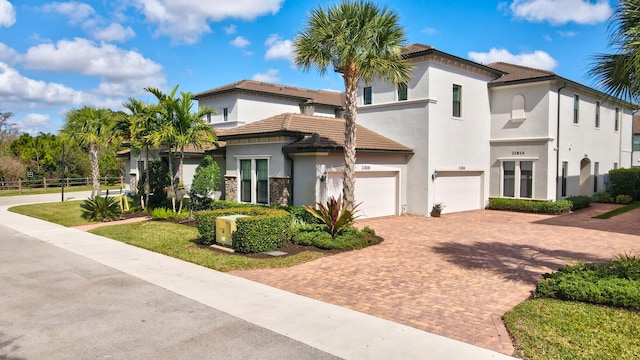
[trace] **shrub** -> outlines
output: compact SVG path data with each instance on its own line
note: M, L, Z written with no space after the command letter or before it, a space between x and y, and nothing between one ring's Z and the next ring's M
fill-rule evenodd
M623 194L620 194L615 197L615 202L619 204L628 204L632 202L633 200L633 198L631 196Z
M314 224L304 224L295 227L292 232L292 243L299 245L309 246L313 246L316 241L320 238L327 238L331 239L331 235L326 231L326 225Z
M581 263L560 268L557 272L543 275L544 280L539 282L536 287L535 296L586 302L597 304L628 308L636 310L640 310L640 257L625 255L621 255L608 261L599 263Z
M211 156L207 155L202 160L196 169L189 195L191 199L190 207L192 211L206 210L211 208L212 198L213 192L218 190L220 185L221 177L219 166L216 163Z
M314 216L310 213L302 206L280 205L276 205L271 207L273 208L280 209L284 210L288 212L292 215L295 220L300 221L307 224L322 224L323 222L319 219Z
M571 210L574 211L582 209L591 206L591 198L587 196L571 196L573 197L568 197L564 200L569 200L572 204Z
M173 212L172 210L164 208L157 208L153 210L152 209L151 216L153 220L180 220L185 218L185 214L183 213Z
M314 244L317 248L325 249L351 250L364 248L375 242L376 238L372 235L352 227L342 232L341 234L334 238L329 237L319 238Z
M98 195L85 200L80 206L82 211L82 217L91 221L111 221L119 219L121 215L121 211L119 199L115 197L103 197Z
M218 217L238 214L250 216L246 218L238 218L236 221L236 231L232 236L232 246L234 250L245 253L271 251L283 246L291 237L291 216L286 211L255 206L251 207L231 208L199 212L195 214L198 229L201 235L201 243L207 245L215 242L215 236L216 228L215 219Z
M526 200L520 199L496 198L490 198L489 201L488 209L497 210L502 210L533 213L552 214L556 215L568 213L572 209L572 204L569 200L547 201Z
M239 203L234 201L228 200L217 200L212 202L211 206L211 210L225 209L232 208L244 208L263 207L260 205L245 203Z
M317 204L318 209L317 210L311 206L305 206L306 211L326 224L332 237L334 238L343 231L351 227L357 217L356 214L358 205L353 205L348 201L342 201L342 195L337 199L333 197L327 201L326 205L319 202Z
M630 196L634 199L640 199L640 168L622 168L609 171L609 180L611 193L614 198L621 194L625 194Z
M601 203L612 203L614 202L614 198L612 197L610 193L606 192L598 192L600 193L596 193L594 196L595 201Z
M168 205L167 193L165 189L170 186L170 182L168 164L159 160L157 160L149 163L149 204L144 204L149 208L154 209L152 208L164 207ZM139 186L142 187L144 183L144 173ZM143 188L140 193L144 193Z

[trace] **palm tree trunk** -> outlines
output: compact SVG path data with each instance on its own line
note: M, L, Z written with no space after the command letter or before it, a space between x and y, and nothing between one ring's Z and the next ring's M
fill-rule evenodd
M91 166L92 183L93 187L92 192L92 197L99 195L100 191L99 174L98 151L97 144L90 144L89 149L90 162Z
M356 102L358 78L353 67L354 66L347 66L343 75L346 92L345 130L344 159L343 188L343 200L355 205L355 175L356 153Z

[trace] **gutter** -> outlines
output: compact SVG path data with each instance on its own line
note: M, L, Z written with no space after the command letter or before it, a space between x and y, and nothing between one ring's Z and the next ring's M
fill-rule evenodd
M560 165L561 167L560 158L560 102L561 90L567 87L566 81L562 86L558 88L557 93L557 124L556 145L556 149L557 147L556 154L556 202L561 196L562 181L560 178Z

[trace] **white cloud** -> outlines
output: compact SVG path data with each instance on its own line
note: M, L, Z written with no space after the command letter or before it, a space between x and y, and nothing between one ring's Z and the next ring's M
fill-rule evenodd
M16 15L15 10L12 4L7 0L0 0L0 26L9 27L15 23L16 19Z
M557 65L557 61L554 59L546 52L539 50L527 53L521 53L516 55L512 54L506 49L501 49L491 48L489 52L469 52L468 55L472 60L483 64L487 64L495 62L505 62L545 70L553 70Z
M243 48L249 45L250 43L248 40L241 36L237 36L235 39L230 42L234 47Z
M195 0L134 0L148 22L157 25L156 35L165 35L170 36L173 42L191 44L196 42L203 34L211 32L208 22L215 22L230 18L245 20L252 20L261 15L274 14L278 12L284 0L218 0L214 3L209 1Z
M104 28L99 29L95 29L92 34L95 39L103 41L114 42L123 42L132 38L135 37L135 33L131 27L124 27L118 23L112 23Z
M79 23L87 19L93 15L96 11L89 5L81 2L71 1L69 2L55 2L43 5L42 10L46 12L52 12L67 16L68 16L72 24Z
M577 35L577 32L573 31L560 31L558 32L561 37L573 38L574 37Z
M29 113L20 119L17 119L17 124L21 131L26 132L32 135L36 135L40 132L51 132L52 125L50 121L51 119L50 114L33 113Z
M4 43L0 43L0 61L3 61L9 63L14 63L18 61L19 59L19 55L14 49L9 47L5 44Z
M533 22L540 22L547 21L553 25L559 25L571 22L582 24L594 24L606 21L612 13L612 9L609 0L598 0L594 3L588 0L515 0L510 4L510 9L516 17L521 18Z
M230 26L224 27L224 29L225 33L229 35L235 34L237 30L237 26L233 24L229 25Z
M99 89L103 94L128 96L139 93L146 87L164 85L165 79L161 65L143 56L138 52L121 49L113 45L102 43L98 45L94 42L86 39L78 38L71 41L62 40L55 44L43 44L29 48L24 57L25 67L33 69L54 72L78 73L83 75L96 76L100 77L101 81Z
M264 82L273 83L277 82L281 79L278 77L279 71L276 69L270 69L266 71L268 72L263 73L259 73L255 74L252 78L252 80Z
M267 60L284 59L292 61L293 57L293 42L290 40L284 40L277 34L271 34L264 43L268 48L264 58Z
M429 27L421 30L421 32L425 34L430 35L437 33L437 30L435 28Z

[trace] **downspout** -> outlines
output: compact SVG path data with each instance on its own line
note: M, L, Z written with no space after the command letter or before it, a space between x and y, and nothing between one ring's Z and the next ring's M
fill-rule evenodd
M290 161L290 181L289 185L290 189L289 194L289 205L293 206L294 204L294 161L292 157L291 157L289 153L285 153L285 157Z
M560 199L561 193L562 181L560 178L560 165L561 167L560 158L560 102L561 90L566 88L567 84L564 82L563 86L559 87L557 93L557 123L556 146L556 201Z

